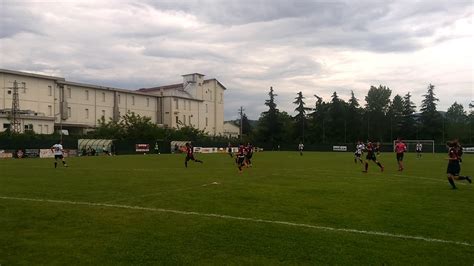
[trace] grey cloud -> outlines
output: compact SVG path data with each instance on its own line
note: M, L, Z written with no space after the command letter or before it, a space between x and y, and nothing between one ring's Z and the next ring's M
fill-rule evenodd
M40 25L42 23L42 19L40 15L32 13L31 11L27 9L25 4L21 3L5 2L0 3L0 38L9 38L15 36L16 34L23 33L43 34Z

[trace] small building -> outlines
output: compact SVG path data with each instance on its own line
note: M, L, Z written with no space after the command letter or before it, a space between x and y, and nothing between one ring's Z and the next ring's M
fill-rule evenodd
M224 133L223 135L230 138L239 138L240 134L240 127L237 125L232 121L225 121L224 124Z

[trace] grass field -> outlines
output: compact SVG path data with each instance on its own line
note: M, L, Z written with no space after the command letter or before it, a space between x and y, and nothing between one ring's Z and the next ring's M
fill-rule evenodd
M458 181L458 190L451 190L445 176L447 162L444 154L425 154L422 159L416 159L413 153L405 156L406 171L398 173L394 154L385 153L378 158L387 168L382 174L375 164L371 164L367 175L361 172L363 166L354 164L351 153L326 153L306 152L302 157L296 152L264 152L255 154L253 167L239 174L232 160L225 154L197 155L205 164L190 163L188 169L184 168L184 155L150 155L68 158L69 168L53 169L53 159L0 160L0 265L35 264L205 264L230 265L255 264L260 265L289 264L385 264L474 265L474 186ZM474 174L474 155L465 155L462 172L466 174Z

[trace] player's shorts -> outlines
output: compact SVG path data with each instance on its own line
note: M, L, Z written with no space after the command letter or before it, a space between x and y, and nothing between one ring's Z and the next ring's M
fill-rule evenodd
M360 158L362 154L360 153L356 153L358 152L354 153L355 156L359 158Z
M187 161L191 160L195 161L195 159L193 155L187 155L185 160Z
M63 155L54 155L55 161L57 159L61 159L62 160L64 158Z
M375 154L367 154L366 157L367 161L368 160L376 161L376 157Z
M254 154L250 153L244 156L248 159L251 159L253 155Z
M237 164L239 165L243 165L244 164L245 156L239 156L237 159Z
M460 170L460 166L458 162L459 161L450 161L452 162L448 163L447 172L447 174L451 174L456 176L459 175L461 168Z
M396 155L397 161L403 161L404 153L397 153Z
M423 151L419 149L416 150L417 153L421 153Z

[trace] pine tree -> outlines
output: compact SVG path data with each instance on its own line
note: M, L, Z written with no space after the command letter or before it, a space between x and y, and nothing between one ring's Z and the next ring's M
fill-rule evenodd
M304 97L301 91L299 92L298 92L294 102L292 103L297 105L298 106L294 109L297 113L295 117L293 117L295 125L295 129L296 137L300 139L300 140L304 142L305 136L305 129L307 126L306 110L309 109L305 107L305 102L302 100L306 98Z
M420 111L421 111L421 116L422 130L421 135L424 138L429 139L440 140L442 135L444 132L444 120L441 116L437 109L437 104L436 102L440 100L436 98L434 93L435 85L429 84L427 93L422 96L426 97L423 99Z
M403 107L401 127L403 130L403 137L406 139L416 139L418 138L417 133L418 123L415 119L415 110L416 106L414 104L411 100L411 95L409 91L404 97L403 100Z
M274 148L281 139L282 124L279 120L279 115L280 113L275 102L275 97L278 95L274 93L273 87L270 87L270 92L268 93L269 99L265 101L265 105L269 107L268 111L262 113L259 122L258 139L263 142L267 142L271 143Z

